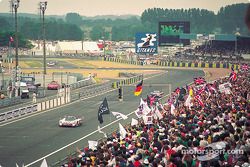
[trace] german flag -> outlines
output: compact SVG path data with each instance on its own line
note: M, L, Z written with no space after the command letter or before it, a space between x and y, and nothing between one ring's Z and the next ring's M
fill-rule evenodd
M137 85L135 89L134 94L135 96L139 96L141 94L142 90L142 88L143 80L138 84Z

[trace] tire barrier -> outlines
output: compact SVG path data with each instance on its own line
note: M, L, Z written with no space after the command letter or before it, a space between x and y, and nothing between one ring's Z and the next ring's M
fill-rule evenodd
M240 69L240 65L227 63L216 63L196 62L195 63L189 62L181 62L159 61L155 64L159 66L176 67L184 67L201 68L229 68L229 69L233 66L236 70ZM115 58L105 58L107 59L103 61L106 61L115 62L129 64L138 65L142 65L140 61L123 60Z

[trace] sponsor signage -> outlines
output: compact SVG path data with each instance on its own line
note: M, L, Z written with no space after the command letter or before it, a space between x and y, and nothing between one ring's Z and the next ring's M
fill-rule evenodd
M135 47L136 53L145 54L153 54L157 53L158 42L157 35L156 33L136 33L136 42L135 40L136 44Z

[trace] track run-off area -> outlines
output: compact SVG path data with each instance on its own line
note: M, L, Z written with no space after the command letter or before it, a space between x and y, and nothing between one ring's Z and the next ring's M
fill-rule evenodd
M30 116L29 118L22 119L6 124L0 124L0 166L7 167L15 166L17 162L18 164L28 166L39 166L41 163L43 158L46 158L49 165L53 164L76 150L76 147L82 148L88 146L88 140L97 140L103 138L103 134L98 133L97 128L99 124L97 117L98 107L106 96L109 104L110 111L120 112L130 117L126 120L118 120L112 115L103 115L104 123L100 126L105 133L109 134L118 129L118 122L125 126L125 125L131 122L131 118L137 118L133 113L137 108L140 102L140 98L133 95L135 85L123 87L123 100L121 103L118 99L118 90L113 90L101 95L78 101L62 107ZM151 91L158 90L163 91L165 95L169 94L169 89L168 84L171 84L172 91L177 87L184 86L189 83L192 82L194 77L204 76L204 72L201 70L181 70L169 69L159 74L155 74L147 79L144 79L142 97L145 98ZM62 128L58 126L58 120L66 115L71 115L85 117L82 126L75 128Z

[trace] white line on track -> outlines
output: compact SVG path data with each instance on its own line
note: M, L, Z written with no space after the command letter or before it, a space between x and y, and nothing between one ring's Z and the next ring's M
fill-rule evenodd
M44 159L51 156L52 155L53 155L58 152L70 146L71 146L76 143L96 133L97 132L99 131L97 130L96 130L92 132L73 142L67 145L62 147L57 150L55 150L55 151L48 154L30 163L24 166L27 167L28 167L35 164L36 163L43 160ZM108 127L113 124L121 120L121 119L122 118L118 119L102 127L101 126L101 130L107 127ZM143 80L149 79L153 77L155 77L163 74L166 72L162 73L146 78ZM128 114L126 115L128 116L132 115L134 112L134 111ZM114 91L113 89L112 91ZM72 104L71 102L70 104Z
M48 154L41 158L36 160L37 161L34 161L24 166L27 167L28 167L40 161L41 161L46 158L66 148L73 145L74 144L94 134L99 131L97 130L96 130L92 132L77 140L63 147L62 147L59 149L49 154ZM101 130L107 127L108 127L113 124L121 120L121 119L122 118L118 119L100 128ZM134 112L134 111L132 112L126 115L128 116L132 115Z

